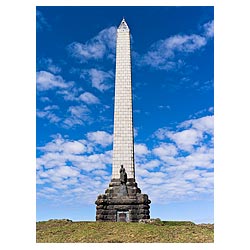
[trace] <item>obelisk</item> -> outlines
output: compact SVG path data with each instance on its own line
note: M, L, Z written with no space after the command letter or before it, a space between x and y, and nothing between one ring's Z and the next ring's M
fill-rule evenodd
M114 124L113 151L112 178L108 189L106 189L105 194L99 195L96 201L96 221L113 221L136 222L142 219L149 219L150 201L147 194L141 194L141 191L138 187L135 178L134 153L133 119L132 98L131 61L130 32L129 28L124 18L123 18L117 30L116 51L116 63L115 86Z
M129 178L135 178L134 165L134 153L133 130L132 92L131 69L131 60L130 37L130 31L128 26L124 18L117 30L116 63L115 88L115 97L114 120L114 128L113 151L113 155L112 178L115 179L120 177L119 170L122 164L126 171Z

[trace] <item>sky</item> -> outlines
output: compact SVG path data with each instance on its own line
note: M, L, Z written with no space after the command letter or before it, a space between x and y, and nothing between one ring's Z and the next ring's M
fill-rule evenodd
M36 174L37 221L59 218L66 218L74 220L95 220L95 201L98 194L104 193L111 179L114 98L115 56L116 30L124 16L130 29L131 35L133 106L135 140L135 168L136 180L143 193L147 193L151 201L150 217L165 220L188 220L197 223L214 223L214 57L214 22L213 7L154 7L36 7L36 161L37 165Z

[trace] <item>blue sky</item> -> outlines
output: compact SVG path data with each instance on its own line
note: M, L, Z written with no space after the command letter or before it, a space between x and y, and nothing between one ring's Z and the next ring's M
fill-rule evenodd
M213 7L37 7L36 43L36 76L37 88L36 95L37 187L37 220L46 220L52 218L67 218L75 220L95 220L95 201L98 194L104 193L111 179L115 59L115 36L116 28L124 16L130 28L132 43L132 72L135 144L136 180L143 193L147 193L152 202L151 207L151 217L166 220L190 220L197 223L206 222L213 222L213 158L213 133L214 93Z

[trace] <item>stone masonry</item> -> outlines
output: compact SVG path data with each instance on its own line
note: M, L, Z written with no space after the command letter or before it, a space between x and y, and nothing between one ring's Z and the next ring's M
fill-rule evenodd
M121 165L123 165L128 175L128 178L135 178L134 167L133 126L132 115L132 103L131 70L130 40L130 31L124 19L120 25L117 31L116 61L115 90L115 97L114 120L114 129L113 152L113 159L112 174L112 178L119 178L119 170Z
M130 30L124 18L117 30L116 55L115 95L114 122L113 156L112 178L108 188L104 194L99 195L96 201L96 221L116 221L137 222L141 219L149 219L149 204L151 202L146 194L141 194L141 190L139 189L135 180L134 155L133 117L132 100L131 60L130 37ZM126 173L126 179L124 180L122 176L121 165Z

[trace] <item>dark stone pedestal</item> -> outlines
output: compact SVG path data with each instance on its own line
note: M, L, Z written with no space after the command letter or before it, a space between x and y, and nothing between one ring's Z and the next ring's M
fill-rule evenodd
M146 194L141 194L141 190L137 186L137 184L134 179L128 179L126 184L121 184L120 179L112 179L108 189L106 190L104 194L99 195L95 203L96 205L96 221L112 221L137 222L141 219L149 219L150 217L149 205L151 202Z

